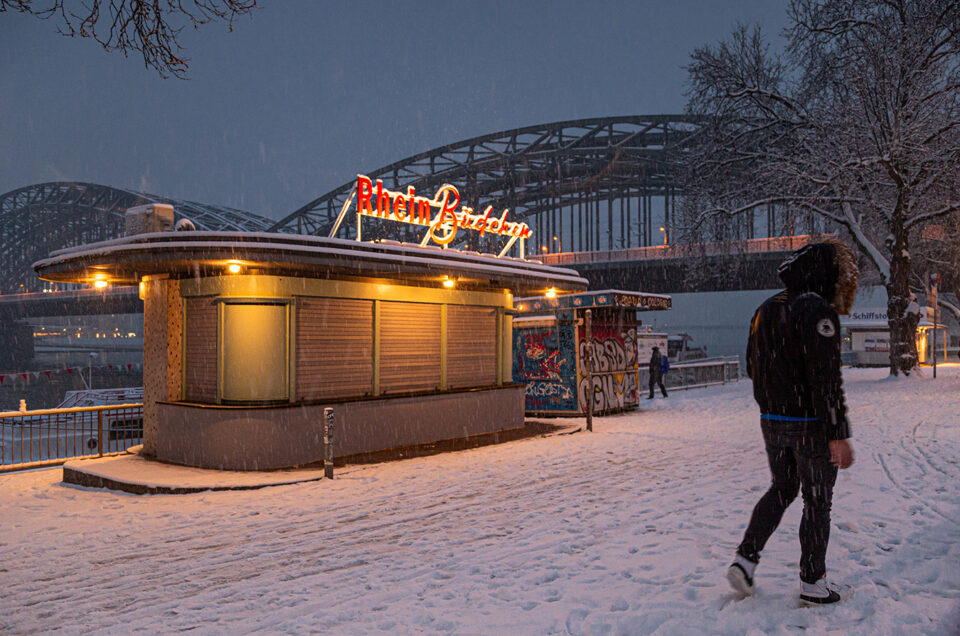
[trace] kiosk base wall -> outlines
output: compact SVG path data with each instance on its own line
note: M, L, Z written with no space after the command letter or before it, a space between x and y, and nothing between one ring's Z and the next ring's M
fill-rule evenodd
M269 470L309 464L323 459L322 425L324 407L333 407L335 415L334 457L342 457L520 428L524 425L524 388L521 384L500 387L415 396L360 400L326 404L259 407L217 406L170 402L160 402L156 456L160 460L191 466L229 470Z

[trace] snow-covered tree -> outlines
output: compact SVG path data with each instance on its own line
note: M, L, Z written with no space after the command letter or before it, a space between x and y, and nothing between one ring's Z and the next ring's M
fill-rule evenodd
M791 222L808 223L817 218L823 228L845 232L876 269L888 293L892 374L908 373L918 364L914 335L920 308L911 290L911 243L927 224L942 223L960 208L960 4L952 0L792 0L784 54L774 54L758 29L738 28L729 41L696 49L690 67L689 111L707 116L699 144L687 154L691 182L684 218L688 228L699 228L722 216L742 219L744 214L775 205Z

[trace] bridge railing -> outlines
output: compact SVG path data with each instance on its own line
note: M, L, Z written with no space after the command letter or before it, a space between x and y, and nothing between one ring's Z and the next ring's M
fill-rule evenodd
M664 377L665 387L669 390L676 390L696 388L729 383L739 381L740 371L739 356L729 356L694 360L672 363L668 372ZM647 390L649 386L649 371L641 365L640 372L640 388L641 393Z
M536 257L546 265L568 265L653 259L686 258L696 256L712 256L745 253L758 253L780 251L793 251L807 244L834 235L795 235L792 236L751 239L722 243L690 244L673 244L598 251L549 253L540 254Z
M142 403L116 405L51 409L27 411L0 412L0 472L60 464L72 459L87 457L98 457L120 454L129 447L142 443L143 431L143 412Z

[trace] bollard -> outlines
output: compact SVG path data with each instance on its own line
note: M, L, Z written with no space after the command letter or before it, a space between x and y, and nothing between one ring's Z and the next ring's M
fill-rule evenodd
M334 409L327 406L324 410L323 438L324 448L324 475L326 479L334 479L333 451L334 428Z

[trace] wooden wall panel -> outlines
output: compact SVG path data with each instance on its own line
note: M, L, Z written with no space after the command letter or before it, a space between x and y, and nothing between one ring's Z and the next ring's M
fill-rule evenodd
M438 390L440 386L440 343L441 306L435 304L392 302L383 301L381 305L380 336L380 385L382 394L413 391Z
M447 324L447 386L452 389L468 387L491 386L496 384L497 344L496 309L488 307L450 305L448 309Z
M360 397L372 394L373 380L373 301L331 298L297 298L296 385L296 400L313 400L329 398Z
M212 298L189 298L184 300L186 311L184 330L185 369L184 374L184 400L194 402L215 403L217 396L217 377L218 307Z

